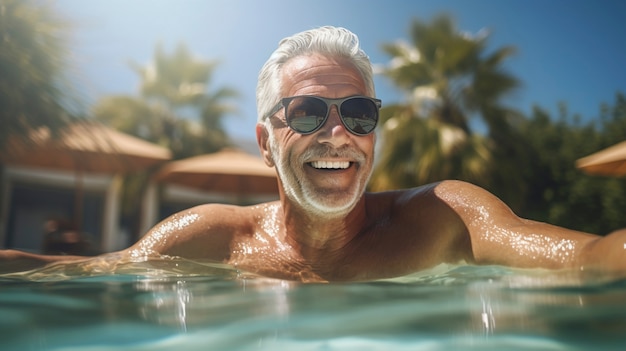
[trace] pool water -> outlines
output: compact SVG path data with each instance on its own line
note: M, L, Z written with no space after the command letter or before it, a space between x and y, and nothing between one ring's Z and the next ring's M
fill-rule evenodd
M23 274L0 276L0 350L341 350L626 350L626 279L576 273L510 269L496 266L466 266L442 265L424 272L391 280L355 283L307 284L257 277L220 265L171 260L130 264L111 273L87 276L73 275L68 267L55 267Z

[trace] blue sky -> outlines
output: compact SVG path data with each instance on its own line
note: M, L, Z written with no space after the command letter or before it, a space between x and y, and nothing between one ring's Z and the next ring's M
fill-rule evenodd
M75 32L70 45L74 75L77 87L91 103L103 96L114 94L138 94L139 77L130 69L129 62L145 64L151 60L156 43L162 42L169 50L182 41L200 58L219 61L212 84L216 87L228 85L242 94L238 101L239 115L227 117L226 128L230 135L236 138L254 139L254 126L256 119L255 90L258 71L282 38L300 31L323 25L344 26L359 35L362 46L375 64L386 64L390 59L381 49L381 44L408 38L408 29L412 19L428 20L435 15L446 12L452 15L460 30L475 33L482 29L490 30L490 47L513 45L519 50L505 67L522 81L522 87L508 99L508 105L528 113L534 103L550 111L556 111L559 101L566 102L571 112L581 114L585 120L597 117L601 102L613 103L616 91L626 91L626 1L616 0L387 0L327 0L305 1L270 0L56 0L56 7L60 13L74 23ZM376 77L377 93L384 103L403 101L403 93L395 89L385 77Z

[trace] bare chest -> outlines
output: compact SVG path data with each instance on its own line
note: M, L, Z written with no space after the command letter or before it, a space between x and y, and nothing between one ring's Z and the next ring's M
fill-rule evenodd
M419 238L420 233L403 228L398 228L383 221L365 232L340 250L329 252L312 257L307 257L290 245L270 236L258 234L239 240L232 245L232 251L228 263L245 271L270 277L304 281L340 281L381 279L404 275L438 264L428 250L433 243Z

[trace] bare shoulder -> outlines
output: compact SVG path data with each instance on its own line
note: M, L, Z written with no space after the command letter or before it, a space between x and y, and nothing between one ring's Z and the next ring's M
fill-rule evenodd
M508 206L497 197L486 190L480 187L467 182L454 180L446 180L408 189L369 194L368 201L374 209L379 209L382 213L391 212L396 216L405 214L411 217L431 221L432 218L455 217L462 219L474 218L478 213L483 212L493 213L493 211L512 214ZM416 214L423 214L417 218Z
M529 225L532 221L520 217L512 211L508 205L495 195L483 188L467 182L455 180L448 180L437 184L434 190L435 195L439 198L456 213L472 234L479 233L483 233L489 229L498 228L504 230Z
M203 259L221 261L227 260L231 250L232 241L238 236L249 235L255 231L255 224L262 210L262 205L246 207L222 204L204 204L176 213L153 227L150 231L127 251L133 255L147 255L156 254L176 256L192 259Z
M462 217L469 216L473 218L480 214L490 214L505 215L509 218L519 219L511 210L508 206L495 195L483 188L467 182L455 180L448 180L438 183L433 190L435 195L443 201Z
M395 211L407 211L412 212L417 209L421 209L425 206L433 206L442 205L450 207L454 209L464 206L472 206L468 203L473 199L483 201L487 198L488 201L498 200L485 190L469 183L461 181L454 181L447 180L445 181L432 183L413 188L377 193L369 193L370 197L369 201L391 209Z
M368 207L368 212L376 217L393 216L396 220L406 216L413 222L424 220L428 222L428 213L433 212L438 218L447 212L452 213L450 204L448 204L451 200L447 195L451 195L455 190L448 186L444 186L443 183L433 183L413 188L396 190L374 193L368 193L367 201L370 205Z
M475 197L483 198L487 197L491 198L495 196L486 190L474 184L458 180L446 180L436 184L434 190L437 195L448 202L464 202L468 200L468 198Z
M433 266L442 262L473 262L470 241L466 225L457 212L442 195L454 189L441 189L442 183L432 183L418 187L374 194L369 201L380 211L371 217L377 218L379 223L386 224L384 239L378 244L381 252L389 252L393 250L397 261L412 269L421 269Z

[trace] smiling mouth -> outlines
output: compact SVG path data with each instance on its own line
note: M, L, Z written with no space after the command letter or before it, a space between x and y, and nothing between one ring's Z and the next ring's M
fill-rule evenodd
M309 163L310 166L316 169L331 170L341 170L349 168L351 164L349 161L314 161Z

